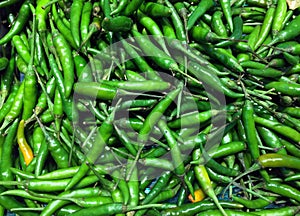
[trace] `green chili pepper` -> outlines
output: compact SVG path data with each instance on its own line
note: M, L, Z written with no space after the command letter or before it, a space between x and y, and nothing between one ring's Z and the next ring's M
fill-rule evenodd
M190 30L201 16L208 10L213 6L214 6L214 1L208 0L204 0L206 1L200 1L200 2L197 6L197 7L191 14L188 19L187 25L187 29Z
M273 45L279 42L282 42L287 41L293 39L299 35L300 33L299 28L299 24L300 16L298 15L284 28L279 32L278 32L277 36L272 39L267 45ZM261 53L267 49L269 48L265 47L264 48L260 50L257 52L258 54Z
M9 61L7 62L8 64L0 82L1 96L1 103L0 101L1 108L9 93L11 89L14 74L15 66L15 62L16 62L14 54L14 48L12 51L12 55Z
M281 31L284 26L283 27L283 22L285 18L287 11L287 2L282 0L278 0L278 1L272 25L272 36L275 37L276 37L279 31Z
M26 1L21 5L19 13L16 20L15 21L7 34L5 34L5 36L0 39L0 45L2 45L10 41L14 35L16 35L20 33L28 20L30 15L30 10L29 3L30 2Z
M5 138L2 149L1 160L0 168L1 174L1 180L4 181L9 181L13 180L13 176L11 171L10 168L11 167L13 166L13 159L12 157L13 147L15 144L15 139L17 132L19 121L19 119L16 119L12 124L8 133Z
M52 135L46 131L44 127L39 120L38 121L43 132L48 143L48 149L49 151L56 163L59 168L65 168L69 166L68 158L69 156L67 152L62 146L60 142ZM45 154L47 154L46 152Z
M223 13L221 11L217 11L213 13L212 18L212 23L211 25L212 29L218 36L226 38L228 36L226 28L222 20Z
M74 62L70 46L69 45L63 36L59 33L57 29L55 29L53 24L54 23L50 22L52 30L52 35L53 41L56 51L58 54L60 61L62 65L64 79L65 95L66 98L69 98L72 92L74 81Z
M58 10L57 9L56 4L52 4L52 11L51 16L52 14L55 23L60 33L63 34L64 37L69 43L68 47L69 46L76 48L76 45L70 29L65 25L61 19L58 14Z
M169 128L167 124L162 120L161 119L158 123L158 125L160 129L163 133L166 139L167 139L168 145L169 145L175 169L175 173L178 175L183 175L185 171L183 160L179 146L175 138L172 134L172 132Z
M264 21L260 30L260 32L258 38L254 47L254 50L256 50L263 42L265 40L271 29L272 24L276 8L272 6L268 9L268 10L265 16Z
M119 16L111 18L105 17L102 22L102 28L107 31L116 32L126 32L131 30L133 22L132 21L129 17L123 16Z
M211 198L223 215L227 215L224 211L224 210L217 198L215 193L213 189L211 181L209 177L206 169L204 165L195 165L194 168L195 176L200 186L205 193ZM200 155L195 151L193 151L193 160L195 160L199 159Z
M20 87L20 85L18 83L14 85L13 84L12 89L8 97L3 105L0 110L0 121L1 123L10 110L13 104L15 98L17 94L18 90Z
M153 17L167 17L171 16L171 10L167 7L162 4L154 2L147 2L143 4L145 5L141 5L140 9L145 13L150 16Z
M71 32L75 43L77 48L79 47L81 43L80 40L80 25L81 15L83 7L84 1L82 0L75 0L74 2L73 0L70 10L70 18L71 16L70 22Z
M232 18L231 6L230 1L226 0L220 0L219 2L223 11L225 18L229 26L230 31L233 32L234 30L234 26Z
M128 3L128 0L123 0L118 2L118 6L110 13L111 16L117 14L121 13L126 7Z
M6 115L4 119L4 121L2 125L2 128L4 128L8 125L15 119L20 115L23 107L23 103L24 87L24 82L22 82L19 88L9 111Z
M299 195L300 191L286 184L279 183L275 182L270 182L265 185L265 187L267 190L277 194L297 200L299 203Z
M89 1L88 2L84 2L83 4L81 16L80 25L80 33L81 41L85 41L87 37L89 32L89 28L92 12L93 8L93 4Z
M26 207L25 206L25 204L23 203L11 196L1 195L0 198L0 203L5 209L10 210L14 208ZM18 214L21 216L32 216L39 215L39 214L33 211L26 211L22 210L24 211L18 211ZM4 187L0 187L0 191L1 193L5 191L5 189Z
M141 6L144 1L145 0L133 0L129 2L122 13L121 14L126 16L130 16L132 14Z
M299 206L290 206L288 207L284 207L273 209L266 209L259 211L255 211L255 214L259 215L270 216L274 215L276 212L276 214L289 215L294 215L298 213L299 211Z
M103 150L108 140L112 134L113 130L113 126L112 123L114 119L114 112L112 112L106 119L98 129L99 133L97 136L96 143L93 144L91 148L88 152L85 160L81 165L80 169L78 171L74 176L65 189L66 191L70 189L77 183L82 179L89 169L89 167L87 163L93 164L99 156Z

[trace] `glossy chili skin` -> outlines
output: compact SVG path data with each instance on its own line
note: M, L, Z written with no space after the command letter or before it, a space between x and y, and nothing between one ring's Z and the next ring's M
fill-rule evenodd
M70 18L71 31L73 38L77 48L79 47L81 42L80 33L80 24L82 9L83 9L84 1L82 0L76 0L75 2L74 0L71 6L70 13L71 20Z
M290 186L289 185L275 182L272 182L268 183L264 186L267 190L281 195L287 197L297 200L299 203L299 190Z
M112 113L111 115L107 117L103 123L98 129L97 142L94 143L88 153L87 153L85 161L81 164L81 166L79 170L68 184L68 185L65 189L66 191L71 189L77 183L83 178L89 169L89 167L87 163L93 164L97 159L102 152L108 140L111 136L113 131L113 125L112 125L114 118L114 114Z
M165 216L175 216L184 215L191 216L206 210L212 209L216 209L216 207L212 202L208 201L200 201L202 202L191 203L187 203L182 205L182 206L162 211L162 215ZM239 204L230 202L225 202L223 201L219 203L224 207L233 208L242 208L243 206Z
M13 178L14 178L10 169L13 165L12 154L14 145L16 144L15 141L14 142L17 133L19 121L19 119L15 119L12 125L11 126L9 131L5 138L3 145L2 153L1 158L1 163L0 167L1 173L1 180L3 181L8 180L13 180Z
M20 87L21 86L17 83L18 84L13 85L9 95L2 107L1 106L0 113L0 121L1 123L10 110L13 104L15 97L17 94L18 90Z
M14 49L12 52L12 55L10 59L7 63L6 69L4 74L0 82L1 94L1 103L2 105L9 94L12 86L13 77L14 73L16 59L14 55Z
M213 31L219 36L222 37L226 37L228 36L226 27L225 26L222 19L223 15L224 14L220 11L216 11L212 16L212 22L211 26Z
M64 79L65 95L66 98L69 98L72 92L75 77L74 68L74 62L70 46L62 35L55 29L53 29L52 36L54 45L59 58L62 65Z
M296 37L300 34L299 28L299 24L300 16L298 15L291 21L289 25L288 25L279 32L278 33L274 39L269 42L268 45L272 45L278 43L278 42L282 42L290 40ZM266 47L260 51L260 53L267 49Z
M22 119L19 123L17 133L17 141L19 145L19 148L23 155L26 165L29 165L33 158L34 157L33 152L31 148L27 142L25 136L24 131L24 127L25 121Z
M10 209L14 208L25 207L24 203L23 203L19 201L13 197L12 196L8 196L2 195L4 196L0 196L0 203L4 208L9 210ZM28 216L33 215L31 216L39 215L39 214L33 211L21 211L17 213L22 216ZM0 189L1 193L5 191L5 188L1 186Z
M197 6L197 7L192 13L189 17L188 20L187 25L187 29L190 30L194 25L199 18L210 8L214 5L214 2L210 0L205 0L207 1L201 1Z
M299 142L300 138L300 133L294 129L290 127L275 121L272 121L261 117L255 116L254 119L256 123L272 130L296 142Z
M266 88L269 89L273 88L277 91L282 93L286 95L294 96L298 96L299 94L300 85L298 84L289 83L283 82L273 81L275 82L271 82L266 85Z
M258 159L258 163L263 167L285 167L289 168L298 169L300 168L298 163L299 159L298 158L294 156L278 154L274 153L268 153L270 154L265 154L260 156Z
M20 33L24 27L29 18L30 14L30 10L29 3L31 1L25 1L22 5L20 9L19 14L16 21L14 23L7 34L3 37L0 40L0 45L2 45L10 41L14 35L16 35Z
M271 29L272 24L274 16L275 11L275 7L273 7L271 6L268 10L264 19L264 21L259 34L258 39L254 47L254 50L256 50L263 42L265 40Z
M88 188L73 190L74 191L63 192L58 195L60 197L65 197L80 198L84 197L89 198L97 196L101 196L102 192L103 193L101 189L97 187L95 188L88 187ZM62 200L56 199L58 200L52 200L52 201L48 203L47 207L41 212L41 215L45 216L48 215L50 216L51 215L57 211L58 209L71 202L66 200Z
M265 207L271 203L267 201L260 198L254 200L250 200L244 199L240 197L236 196L233 196L233 200L241 204L250 209L260 209ZM266 197L272 201L275 201L276 199L276 197L272 196L268 196L270 197Z

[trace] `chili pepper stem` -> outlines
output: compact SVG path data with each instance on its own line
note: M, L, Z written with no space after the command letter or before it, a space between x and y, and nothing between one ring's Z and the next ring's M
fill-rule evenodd
M246 191L251 194L255 196L265 200L266 201L270 203L274 202L263 195L259 193L245 187L240 185L241 184L239 184L235 182L234 181L233 185L241 189ZM224 198L224 194L223 192L223 196ZM224 191L225 193L225 190Z
M143 209L154 208L164 208L165 204L144 204L146 205L136 206L124 206L124 212L130 211L134 211ZM174 204L172 204L174 205L169 204L171 205L167 205L167 208L174 208L178 206Z
M61 0L54 0L50 1L46 4L41 7L44 9L45 9L49 6L51 6L51 5L56 3L60 1Z
M101 27L99 26L93 25L90 31L86 37L77 50L78 53L89 40L94 33L100 30Z
M225 189L223 190L226 191L227 191L230 186L239 179L246 175L248 175L250 173L260 170L262 168L260 164L258 163L254 163L249 169L240 175L233 179L231 183L227 185Z
M33 208L23 207L25 208L13 208L9 210L13 212L24 211L43 211L44 208L43 207L39 207Z
M14 181L0 181L0 185L7 186L26 186L26 183L22 182Z

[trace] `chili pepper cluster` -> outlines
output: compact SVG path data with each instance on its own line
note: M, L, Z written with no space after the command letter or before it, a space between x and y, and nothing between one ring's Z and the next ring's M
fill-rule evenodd
M49 215L136 215L192 215L283 215L296 215L300 210L300 109L299 105L300 87L299 80L300 64L300 9L289 9L286 0L190 0L186 1L166 0L151 1L137 0L64 1L58 0L6 0L0 2L1 37L0 78L0 216L12 212L20 216Z

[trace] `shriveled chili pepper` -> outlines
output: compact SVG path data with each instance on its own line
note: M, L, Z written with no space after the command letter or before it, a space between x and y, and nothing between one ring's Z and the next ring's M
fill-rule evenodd
M192 203L193 203L202 201L205 197L206 196L202 189L198 188L200 189L195 190L194 194L195 198L194 200L191 194L188 196L188 198Z

